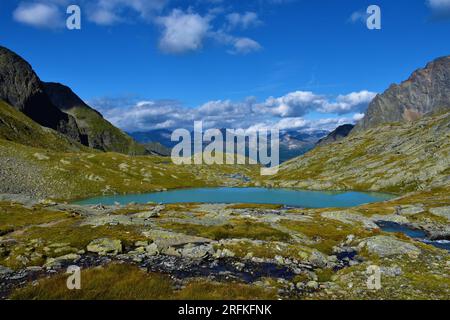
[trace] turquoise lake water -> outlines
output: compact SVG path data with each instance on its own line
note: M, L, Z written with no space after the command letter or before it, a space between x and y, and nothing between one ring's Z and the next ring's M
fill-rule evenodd
M385 201L395 197L392 195L377 193L343 192L307 191L287 189L245 188L197 188L195 189L180 189L176 190L143 194L118 195L97 197L76 202L76 204L87 205L101 204L106 205L136 203L147 203L151 202L164 204L185 203L223 203L227 204L234 203L261 204L277 204L294 207L313 208L337 207L341 208L357 206L362 204Z

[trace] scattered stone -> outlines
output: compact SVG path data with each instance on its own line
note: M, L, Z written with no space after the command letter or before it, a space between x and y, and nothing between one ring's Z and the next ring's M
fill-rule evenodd
M165 206L161 205L159 205L152 209L152 210L135 214L134 217L139 218L147 219L159 217L160 216L160 212L164 210L165 208Z

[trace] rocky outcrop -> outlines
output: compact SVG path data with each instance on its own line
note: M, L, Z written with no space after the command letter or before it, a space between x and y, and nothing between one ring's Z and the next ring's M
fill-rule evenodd
M341 140L348 136L355 126L351 124L347 124L340 126L337 128L324 138L319 140L317 143L318 146L320 146L336 142Z
M416 120L427 114L446 109L450 111L450 56L446 56L435 60L422 69L417 70L411 75L409 79L398 85L396 84L391 85L389 89L382 94L376 96L369 106L364 119L359 122L353 131L359 131L375 127L381 124L397 122L408 122Z
M398 240L388 236L376 236L366 239L359 244L359 248L365 248L369 252L377 255L381 257L385 257L399 255L407 255L411 257L415 257L419 255L422 251L412 244Z
M0 46L0 99L22 112L41 125L58 131L75 140L81 142L81 136L76 122L74 118L58 109L51 101L45 92L44 87L41 81L28 63L18 55L6 48Z

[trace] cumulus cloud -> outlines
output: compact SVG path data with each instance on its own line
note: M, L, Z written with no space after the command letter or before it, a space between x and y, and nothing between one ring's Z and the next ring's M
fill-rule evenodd
M262 24L262 22L259 18L257 13L253 12L246 12L242 14L240 13L235 12L228 14L226 17L229 29L239 28L246 29L252 27L258 26L258 25Z
M43 28L55 28L60 27L64 25L64 21L62 19L61 13L57 5L50 3L47 4L43 3L20 3L13 13L13 18L18 22L29 25L34 27Z
M337 125L359 121L364 116L359 110L364 111L363 104L366 108L369 102L368 97L375 96L368 91L362 91L338 96L333 100L329 100L324 96L310 92L296 91L280 97L271 97L261 102L251 97L242 101L220 100L210 101L197 107L191 108L182 105L178 102L173 100L151 101L136 101L128 102L121 100L99 99L89 102L98 110L103 113L105 117L118 127L131 132L159 129L188 128L192 127L194 121L202 120L205 128L237 128L254 130L261 127L274 127L281 130L296 129L308 130L308 128L333 129ZM312 112L324 112L324 119L308 120L304 117ZM331 105L336 106L330 109ZM337 112L338 116L334 116Z
M368 105L375 97L376 93L365 90L358 92L353 92L349 94L345 95L339 95L335 102L331 102L325 101L319 109L319 111L326 113L332 113L343 114L351 112L360 112L365 110Z
M247 54L258 51L263 47L256 40L242 36L238 37L230 33L234 28L244 29L262 24L256 12L246 12L242 13L234 12L227 15L225 9L217 7L218 1L204 0L214 6L207 10L196 3L183 10L175 6L176 2L169 0L79 0L79 4L86 15L86 20L101 26L111 26L121 23L137 22L154 24L161 28L161 34L159 40L159 47L163 53L176 54L197 51L202 48L206 40L213 40L227 47L227 52L234 55L241 54ZM65 25L65 14L67 6L71 4L71 0L23 0L14 11L13 16L16 21L35 27L46 28L52 28ZM221 19L215 19L222 15L225 21Z
M433 16L436 19L449 19L450 17L450 0L427 0L427 5L431 8Z
M184 12L178 9L174 9L170 15L163 17L159 17L157 21L163 28L163 32L159 44L162 51L169 53L182 53L191 51L195 51L201 48L204 40L210 28L210 23L211 17L207 16L203 17L195 13Z

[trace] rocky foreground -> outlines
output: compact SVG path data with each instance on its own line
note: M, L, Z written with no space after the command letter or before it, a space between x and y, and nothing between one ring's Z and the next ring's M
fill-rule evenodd
M388 221L425 231L430 239L450 239L450 202L444 189L428 192L411 194L391 201L346 209L304 209L257 205L188 204L178 205L137 204L87 207L43 201L38 202L24 196L4 195L0 197L0 296L4 299L64 299L68 298L169 299L185 298L202 299L226 298L249 299L450 299L450 254L427 243L409 238L402 234L382 232L378 225L382 221ZM65 270L70 264L82 267L82 289L75 292L67 290ZM380 267L382 288L376 289L366 286L370 275L366 272L370 266Z

